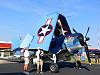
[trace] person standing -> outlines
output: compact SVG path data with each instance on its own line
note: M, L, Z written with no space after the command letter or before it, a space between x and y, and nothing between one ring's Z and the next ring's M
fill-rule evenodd
M98 64L99 62L99 56L98 52L95 52L95 63Z
M76 67L79 69L81 69L81 65L82 67L81 62L81 57L79 51L76 56Z
M24 72L27 74L29 74L28 70L29 68L29 64L30 60L29 56L30 56L28 49L29 48L25 48L23 49L24 55Z
M37 61L37 73L43 73L43 58L42 58L44 53L43 52L40 48L41 47L37 47L37 53L36 51Z

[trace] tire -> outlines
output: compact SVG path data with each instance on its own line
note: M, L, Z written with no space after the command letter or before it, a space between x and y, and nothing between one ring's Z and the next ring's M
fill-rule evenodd
M54 73L58 72L58 65L54 63L50 65L50 71Z

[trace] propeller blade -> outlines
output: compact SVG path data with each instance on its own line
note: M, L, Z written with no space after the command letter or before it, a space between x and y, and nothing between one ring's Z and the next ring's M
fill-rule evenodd
M87 57L89 64L91 64L90 54L89 51L87 43L85 41L84 45Z
M74 29L73 27L73 31L76 33L79 33Z
M90 29L90 27L88 27L85 37L85 39Z

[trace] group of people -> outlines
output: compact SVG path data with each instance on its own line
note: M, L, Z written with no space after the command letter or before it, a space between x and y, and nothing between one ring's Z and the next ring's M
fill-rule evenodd
M37 69L37 73L39 73L43 74L43 58L42 58L44 54L44 53L38 46L37 49L36 54L35 54L37 58L36 59ZM28 71L29 69L30 55L28 49L29 48L24 48L21 50L24 54L24 72L28 74L30 73ZM76 68L81 69L81 65L82 67L81 62L81 57L80 53L76 53L78 54L75 54L75 60L76 58L75 66ZM53 56L56 58L54 54ZM56 64L56 59L55 62Z
M39 73L43 74L43 62L42 58L44 53L38 46L37 48L36 55L37 59L36 64L37 62L37 73ZM28 49L29 48L24 48L20 51L23 52L24 56L24 72L27 74L29 74L29 70L28 72L29 68L29 64L31 57L30 59L30 55Z

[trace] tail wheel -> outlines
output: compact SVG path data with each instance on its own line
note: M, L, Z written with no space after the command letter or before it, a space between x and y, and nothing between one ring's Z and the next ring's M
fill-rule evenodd
M58 65L54 63L55 64L51 64L50 67L50 71L54 73L58 72Z

